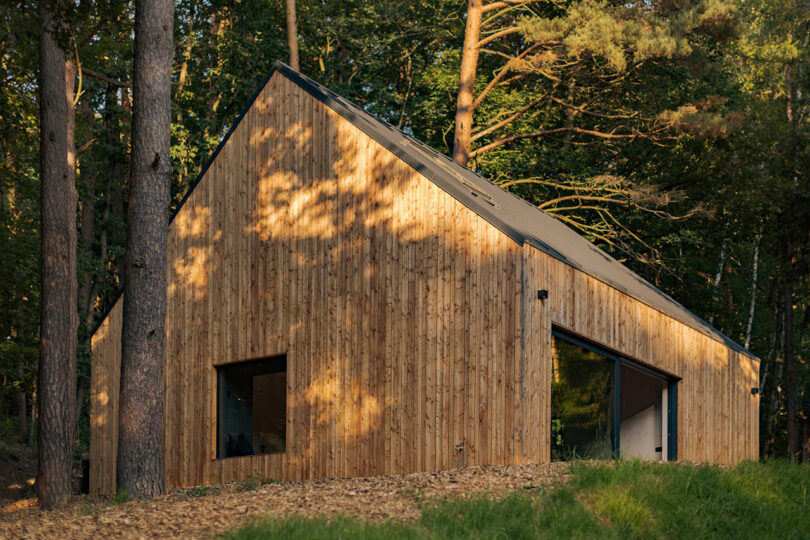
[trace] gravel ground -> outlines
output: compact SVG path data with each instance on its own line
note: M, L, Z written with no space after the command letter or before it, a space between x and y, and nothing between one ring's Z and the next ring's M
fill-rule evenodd
M391 519L411 520L420 517L420 506L426 499L451 496L466 497L475 493L489 493L497 497L514 490L531 490L559 484L566 480L568 468L563 462L532 465L475 467L453 470L392 476L263 484L236 483L194 490L175 491L150 501L138 501L115 505L79 496L67 508L50 512L39 511L33 498L0 507L0 538L164 538L168 537L209 538L256 517L295 515L308 516L346 514L374 520Z

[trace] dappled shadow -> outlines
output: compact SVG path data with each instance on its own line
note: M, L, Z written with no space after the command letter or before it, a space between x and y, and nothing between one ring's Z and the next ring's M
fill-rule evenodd
M519 370L529 367L519 360L520 247L332 111L277 73L240 123L173 223L170 244L165 383L166 393L166 475L169 485L190 485L259 475L288 479L395 473L480 463L509 463L540 459L539 451L514 444L529 427L513 387ZM287 453L213 460L215 372L214 365L283 353L288 357Z
M164 378L165 402L165 462L167 486L188 486L260 476L290 480L409 472L478 464L504 464L549 459L548 413L551 321L692 382L708 364L684 361L695 350L685 345L671 361L665 356L679 325L638 304L615 302L621 294L529 246L519 245L278 72L274 74L173 221L169 239L169 275ZM215 459L216 393L215 366L278 354L287 354L287 453ZM709 424L679 425L679 433L710 429ZM541 305L535 291L550 288L550 299ZM103 414L113 419L114 398Z

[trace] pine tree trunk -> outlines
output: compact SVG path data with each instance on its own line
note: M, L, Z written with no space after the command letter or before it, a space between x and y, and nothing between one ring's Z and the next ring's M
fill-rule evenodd
M286 0L286 20L288 43L290 53L289 64L294 70L299 70L299 60L298 39L296 17L296 9L295 0Z
M468 162L471 149L474 94L474 86L477 67L479 50L478 46L482 14L482 0L469 0L464 42L463 46L456 114L453 154L453 159L459 163L466 166Z
M153 497L163 492L163 353L166 295L166 260L171 172L170 151L170 105L174 4L173 0L137 0L135 20L135 49L133 87L132 170L129 204L122 341L122 362L117 473L119 489L136 498Z
M38 387L39 406L38 439L38 472L37 487L42 508L50 508L65 503L71 493L72 462L75 437L74 430L77 334L78 330L76 261L77 238L76 225L77 192L75 185L74 111L73 102L75 66L71 55L67 55L56 41L66 38L64 25L50 9L49 3L41 1L40 66L41 165L41 324Z
M782 382L782 378L784 351L784 326L785 318L783 301L777 298L777 318L776 331L772 348L773 354L768 357L772 360L768 363L769 367L763 375L761 385L764 401L761 405L762 409L766 411L762 427L763 451L764 458L773 455L774 433L776 426L776 418L779 407L779 388Z
M794 350L793 323L793 265L792 260L793 254L791 240L787 241L785 252L784 286L785 338L784 370L788 444L788 458L793 459L797 458L800 450L799 437L799 428L797 416L796 385Z

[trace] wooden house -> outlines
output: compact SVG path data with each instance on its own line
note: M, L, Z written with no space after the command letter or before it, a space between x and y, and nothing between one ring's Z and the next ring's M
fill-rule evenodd
M169 232L168 292L163 388L166 487L181 487L262 477L289 480L392 474L486 464L513 464L583 456L734 463L758 457L758 360L691 312L552 217L369 114L280 62L220 145L173 215ZM119 297L92 338L91 493L113 494L115 483L122 302Z

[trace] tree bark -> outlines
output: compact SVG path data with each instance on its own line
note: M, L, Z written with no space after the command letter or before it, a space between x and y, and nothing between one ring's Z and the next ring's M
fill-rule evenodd
M769 355L768 368L762 376L761 385L765 402L760 405L766 411L762 433L763 445L763 457L768 457L773 454L774 434L779 406L779 389L782 382L784 360L784 327L785 317L783 299L777 299L776 333L774 337L772 349L774 355Z
M799 433L799 428L797 416L796 386L795 373L793 322L793 253L791 240L788 238L785 249L784 288L784 311L785 315L784 330L785 347L784 360L785 392L787 422L788 446L787 450L789 459L796 459L800 450Z
M74 61L56 41L66 39L66 26L58 13L64 6L50 3L40 2L41 29L40 36L41 199L41 322L38 386L39 407L38 438L38 472L37 487L42 508L52 508L66 502L71 492L72 461L75 436L74 417L76 406L76 355L78 324L76 262L77 237L76 224L77 193L75 184L74 109L73 105L76 70Z
M482 0L469 0L464 42L463 46L456 114L453 154L453 159L462 165L466 166L470 158L473 116L474 86L478 60L479 49L478 44L480 35L482 12Z
M174 4L173 0L136 0L131 181L128 214L128 225L122 339L122 362L117 473L119 488L133 498L153 497L163 492L163 357L166 293L166 270L171 171L170 150L170 115Z
M755 240L752 264L752 273L751 294L749 306L749 313L746 326L745 339L745 348L749 350L750 346L751 335L755 311L758 282L758 272L759 252L762 235L763 226L761 221Z
M289 65L294 69L298 71L299 69L299 60L298 39L296 17L296 9L295 0L286 0L286 20L288 43L290 52Z

